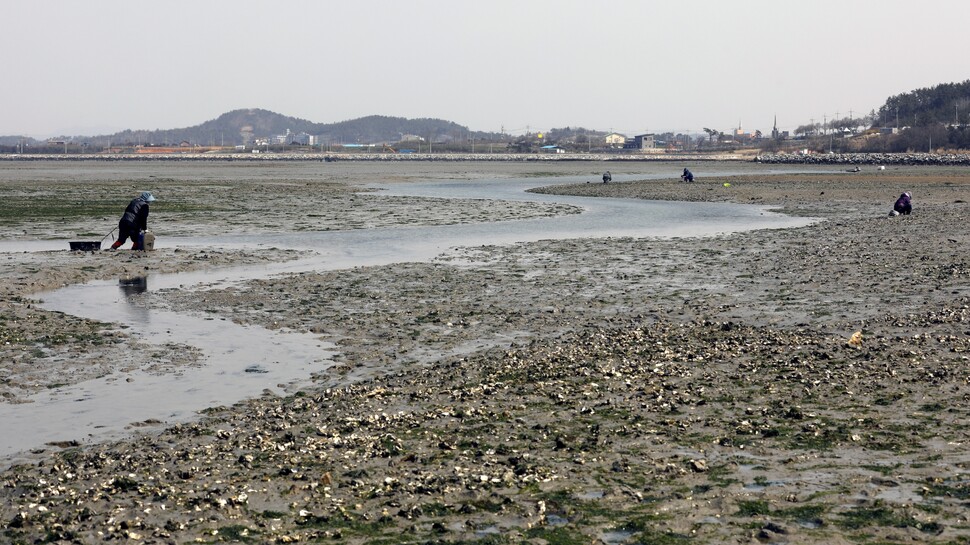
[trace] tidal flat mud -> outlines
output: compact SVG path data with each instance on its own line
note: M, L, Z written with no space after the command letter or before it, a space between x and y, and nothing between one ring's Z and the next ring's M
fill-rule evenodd
M560 186L542 191L601 196L760 203L791 213L825 219L808 227L678 239L577 239L451 249L432 262L311 272L192 293L173 290L153 293L154 304L269 327L309 331L338 344L338 367L293 396L268 396L207 410L198 422L165 425L123 441L83 445L50 445L34 462L11 467L0 476L0 531L10 543L90 543L109 539L157 543L523 543L963 543L969 539L967 465L970 341L969 175L962 170L902 168L879 172L701 176L691 185L669 179ZM111 276L128 267L214 267L240 259L272 261L294 257L290 251L193 251L133 255L11 255L3 274L18 281L4 307L3 332L20 351L4 346L4 362L56 366L45 350L63 350L96 363L116 357L115 345L143 355L160 349L100 342L104 328L125 340L116 327L42 312L27 320L35 287ZM917 210L909 217L887 217L892 202L904 189L913 192ZM37 336L51 323L77 335L67 346ZM441 207L418 204L419 213L393 207L402 217L425 218Z

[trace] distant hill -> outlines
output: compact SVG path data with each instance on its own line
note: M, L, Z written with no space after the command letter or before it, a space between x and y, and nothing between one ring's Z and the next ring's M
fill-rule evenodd
M435 142L463 139L470 136L480 138L489 134L470 131L467 127L445 120L424 118L414 119L374 115L356 119L326 124L283 115L263 109L238 109L192 127L162 130L127 130L108 135L86 136L66 136L54 140L65 140L80 144L85 143L103 145L107 142L117 145L130 144L174 145L184 142L197 145L238 145L247 144L258 138L271 138L278 135L305 133L317 137L318 142L374 144L399 142L404 135L413 135ZM0 137L0 145L16 145L22 138L18 136ZM32 145L39 142L28 139Z
M192 127L154 131L136 130L128 130L113 134L97 137L98 141L109 138L112 143L120 144L129 143L149 143L155 145L177 145L183 141L199 145L239 145L255 137L268 137L279 134L285 134L287 130L295 134L306 132L310 134L317 124L303 119L286 116L262 109L242 109L225 113L217 118Z
M892 127L900 129L899 133L868 141L863 151L878 152L890 152L964 150L970 149L970 79L959 83L946 83L889 97L874 115L873 125L879 127Z
M910 92L889 97L877 114L883 125L895 125L897 118L899 127L908 126L919 127L935 124L970 125L970 79L959 83L947 83L928 88L917 89Z
M468 137L482 138L493 134L489 133L476 132L455 123L438 119L426 118L409 119L403 118L374 115L356 119L330 124L317 125L313 134L318 135L322 140L337 143L361 143L398 142L405 135L413 135L421 137L427 141L438 142L458 140Z

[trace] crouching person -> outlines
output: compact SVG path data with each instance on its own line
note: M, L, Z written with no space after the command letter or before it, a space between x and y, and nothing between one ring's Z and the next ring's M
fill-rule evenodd
M909 215L912 211L912 203L911 194L908 192L904 192L895 202L891 215Z

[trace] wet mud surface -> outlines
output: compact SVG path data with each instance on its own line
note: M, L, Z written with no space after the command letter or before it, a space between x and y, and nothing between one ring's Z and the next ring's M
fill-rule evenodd
M580 239L454 249L431 262L304 273L190 294L170 289L151 294L155 304L194 314L208 313L243 323L311 332L338 344L338 366L297 395L256 399L208 410L199 422L166 425L124 441L82 446L51 445L31 463L9 468L0 477L0 530L11 543L125 541L156 543L224 542L457 543L960 543L969 539L966 420L970 409L970 227L970 176L962 170L894 169L880 173L701 176L693 185L666 180L557 187L554 191L573 194L768 204L793 214L826 218L810 227L683 239ZM123 328L33 310L31 300L38 287L118 275L139 268L190 268L294 258L290 250L194 250L135 255L6 254L4 312L4 372L40 364L50 370L3 380L7 398L17 402L67 361L122 375L123 365L96 367L132 351L164 372L195 360L173 347L169 357L125 339ZM904 189L914 193L913 216L888 218L891 203ZM54 332L73 338L56 343Z

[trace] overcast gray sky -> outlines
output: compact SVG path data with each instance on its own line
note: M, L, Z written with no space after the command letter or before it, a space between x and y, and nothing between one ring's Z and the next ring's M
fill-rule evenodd
M0 135L94 135L125 129L165 129L193 126L237 108L262 108L324 124L370 115L441 118L479 130L517 133L570 126L629 133L673 131L729 130L741 123L745 130L770 131L775 114L782 130L833 117L858 116L880 106L889 96L936 84L970 79L967 30L970 20L970 2L959 0L664 0L487 0L327 1L171 0L151 2L132 0L46 0L4 2L0 22L0 74Z

